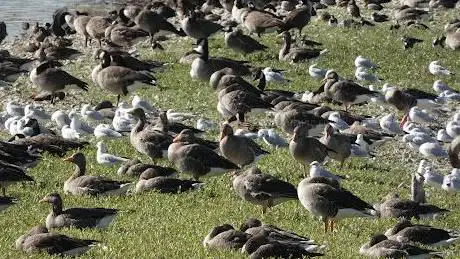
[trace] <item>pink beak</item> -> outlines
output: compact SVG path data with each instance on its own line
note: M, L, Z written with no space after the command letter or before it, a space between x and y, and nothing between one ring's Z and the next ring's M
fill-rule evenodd
M409 119L408 113L406 113L403 117L400 122L400 128L403 128L404 125Z

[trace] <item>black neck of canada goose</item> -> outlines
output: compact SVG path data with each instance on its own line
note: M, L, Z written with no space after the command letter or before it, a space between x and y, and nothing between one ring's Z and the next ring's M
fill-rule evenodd
M265 75L262 70L259 75L259 82L257 86L257 88L261 90L262 91L264 91L266 86L266 80Z
M144 111L140 108L137 108L134 114L136 118L137 116L138 121L134 128L132 129L136 132L141 132L144 128L146 119Z
M208 39L201 39L201 42L200 42L202 49L202 53L200 53L200 57L205 61L207 62L209 59L209 54Z

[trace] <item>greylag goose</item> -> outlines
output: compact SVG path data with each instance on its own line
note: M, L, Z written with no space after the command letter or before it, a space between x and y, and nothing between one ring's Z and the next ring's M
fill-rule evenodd
M106 52L100 53L101 63L92 70L92 80L96 83L102 88L112 93L117 95L117 106L120 99L120 95L126 96L129 92L142 85L156 86L155 77L147 71L135 71L129 68L120 66L111 66L111 56Z
M222 174L230 170L235 170L240 168L238 166L216 153L210 148L204 145L195 143L196 141L192 134L187 133L187 131L182 131L179 135L174 138L173 142L168 149L168 157L169 161L173 162L180 171L191 175L194 179L198 180L200 176L211 175L217 175Z
M343 104L346 112L351 105L356 104L367 102L370 98L379 96L379 92L372 91L367 88L361 86L350 80L340 80L338 74L334 71L328 71L324 80L325 82L324 91L328 97L334 100Z
M86 22L86 33L93 39L97 40L99 47L103 46L102 45L101 42L102 40L105 36L105 30L110 26L112 22L109 18L100 16L95 16L88 19L90 20ZM82 34L86 36L84 33ZM86 45L86 41L85 39L85 43Z
M196 11L192 11L189 16L181 21L181 28L188 36L197 40L207 38L214 34L223 28L220 24L207 20L201 17L199 17L200 13Z
M289 149L290 153L294 158L302 163L304 168L304 176L308 175L307 164L310 164L315 161L322 163L324 162L329 153L335 152L329 148L318 140L318 139L308 136L309 128L305 125L301 124L294 129L292 138L289 143Z
M292 39L290 34L287 30L282 34L284 42L279 52L279 60L281 61L285 61L295 63L301 62L306 60L315 58L326 52L327 50L314 49L306 48L301 48L297 47L295 48L291 46L292 42Z
M53 193L46 196L38 202L45 203L49 203L52 207L51 211L46 218L46 227L50 229L55 228L73 227L80 228L106 228L113 220L118 212L118 209L96 208L73 208L63 209L63 201L59 194Z
M241 174L234 172L232 178L233 184L233 189L239 197L253 204L262 206L262 212L265 213L270 208L286 201L298 199L296 189L292 184L278 179L268 174L264 174L256 167L254 167Z
M120 181L111 180L101 176L97 176L85 175L86 171L86 159L83 153L74 153L73 155L65 159L63 161L74 163L76 168L74 174L64 182L64 192L69 194L78 195L115 195L126 194L132 183Z
M453 168L459 168L460 170L460 136L457 136L450 144L448 150L448 155L450 163Z
M147 172L147 170L152 177L154 177L151 175L158 176L162 176L171 177L177 175L178 172L173 168L169 167L164 167L156 165L142 163L141 161L136 158L136 159L128 161L119 168L118 173L120 175L134 176L136 177L140 176L143 172Z
M247 35L243 34L242 30L234 27L233 31L229 31L225 32L225 43L227 47L237 52L242 52L240 53L247 54L252 53L258 51L262 51L268 48L268 47L258 42L258 41Z
M330 121L321 117L316 116L307 110L301 109L290 109L290 107L286 107L275 114L275 124L285 132L291 134L293 134L295 128L300 125L305 125L309 130L310 135L315 136L320 136L321 132L323 132L325 125L329 123Z
M248 75L252 73L252 67L246 64L246 61L239 61L233 60L226 58L210 58L209 56L208 39L201 39L199 46L202 48L199 50L200 54L197 58L195 58L191 64L190 74L191 78L196 79L208 81L213 73L224 68L231 68L238 75Z
M459 241L460 237L460 233L450 230L446 230L438 228L433 227L428 225L424 225L414 224L408 220L402 220L394 226L386 231L385 234L388 238L392 240L396 240L400 242L409 243L417 243L430 246L437 247L447 246Z
M313 245L316 243L308 237L301 236L293 232L281 229L273 225L263 223L259 220L254 218L250 218L240 226L240 231L244 231L252 236L254 236L264 232L267 233L268 237L274 240L283 241L289 241L296 242Z
M18 166L0 161L0 186L2 190L2 194L5 198L6 194L6 188L10 185L17 182L30 181L34 181L34 179L30 176L25 173L24 169Z
M161 30L171 32L179 36L185 36L184 30L178 30L169 22L162 16L155 12L150 10L153 5L149 4L144 7L146 8L138 13L134 19L135 22L139 28L149 33L151 39L151 43L153 43L153 35Z
M84 253L93 247L99 241L75 238L63 234L53 233L49 233L47 228L42 226L35 226L26 233L18 238L15 243L16 250L21 250L28 253L37 252L45 252L50 255L73 256L78 256Z
M235 135L232 127L228 124L224 124L221 130L220 137L220 144L219 144L221 153L223 156L240 167L243 167L251 164L259 159L264 156L270 154L270 153L264 150L256 143L252 140L243 136L239 136Z
M289 13L284 19L285 26L284 27L285 30L289 30L295 28L299 30L299 36L303 35L302 34L302 30L309 22L311 18L312 12L312 3L308 0L302 0L302 6L291 11Z
M441 253L431 250L418 247L397 241L393 240L389 240L385 235L381 234L377 234L371 237L370 241L363 245L360 249L360 254L370 257L383 258L442 258Z
M440 208L434 205L424 204L419 203L411 200L401 199L398 194L394 193L389 193L385 198L383 203L378 206L378 208L381 217L388 218L401 218L410 219L413 217L417 219L422 218L435 218L441 215L441 214L449 212L449 210Z
M285 23L279 17L272 13L267 11L261 10L256 9L252 2L249 2L248 12L241 16L242 23L245 28L251 33L256 33L260 37L262 33L265 33L266 31L281 30L285 28Z
M31 82L35 84L40 90L53 93L66 89L66 86L76 86L84 91L88 91L88 84L85 82L56 67L56 63L53 61L46 61L41 63L35 68L31 71L30 76ZM53 103L54 99L53 97L50 103Z
M75 149L83 148L90 143L85 141L72 140L68 140L61 137L49 134L42 134L35 136L26 138L22 138L11 141L10 144L23 146L27 147L31 147L32 149L36 149L49 152L49 153L54 155L63 156L66 152Z
M251 235L239 230L235 230L232 225L227 224L214 227L210 232L204 239L203 243L204 247L214 249L238 249L242 248Z
M395 9L394 13L394 17L397 21L412 20L417 20L428 14L429 13L425 10L420 9L408 6L409 5L403 5Z
M316 216L320 216L324 222L325 232L329 230L332 232L334 228L335 221L343 218L354 217L372 217L375 215L375 211L372 206L349 191L341 187L337 181L328 178L320 177L316 177L312 178L307 178L301 181L298 186L298 194L301 204L311 213Z
M168 133L168 120L165 113L160 113L160 124L155 128L146 127L146 118L144 110L141 108L137 108L128 112L138 119L137 123L132 129L130 135L130 141L134 148L139 152L148 156L152 159L166 157L168 152L167 150L173 139Z
M314 252L312 250L311 245L307 244L292 242L284 240L279 241L271 239L266 232L262 232L249 238L242 248L242 252L249 254L249 258L308 258L322 256L325 254Z
M351 146L352 142L349 136L345 135L335 132L335 129L329 124L325 126L324 133L323 137L320 138L320 142L335 152L328 152L329 157L340 162L340 168L342 168L345 160L351 155Z
M147 191L151 190L156 191L162 193L179 193L201 188L204 184L198 181L181 179L165 177L166 176L155 176L155 174L147 170L141 174L138 182L136 185L136 192L138 193Z

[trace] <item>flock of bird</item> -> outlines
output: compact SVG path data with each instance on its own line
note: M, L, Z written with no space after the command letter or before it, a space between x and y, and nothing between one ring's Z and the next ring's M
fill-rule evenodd
M385 82L382 88L366 84L385 81L376 74L380 65L361 55L354 60L356 81L342 78L337 71L310 65L307 74L323 82L319 89L300 93L279 89L266 89L267 85L285 85L290 83L281 70L270 67L259 67L246 61L211 56L207 39L222 30L226 47L244 55L269 49L253 37L276 31L283 40L278 56L280 61L291 63L305 62L319 57L328 52L320 43L302 37L302 30L315 15L332 26L370 26L390 20L384 13L373 12L371 21L361 16L358 4L353 0L245 2L241 0L199 1L179 0L167 2L153 2L144 6L126 5L105 15L94 15L64 8L55 12L52 23L30 25L24 22L22 48L33 55L33 59L14 56L7 50L0 50L0 77L3 86L26 72L39 93L32 96L34 103L7 102L0 116L0 128L12 136L9 140L0 142L0 185L4 194L0 200L2 210L15 203L14 198L6 196L6 186L18 182L35 180L25 172L40 162L42 151L62 157L68 150L78 150L63 160L75 165L75 172L63 183L63 193L67 195L127 195L149 191L175 194L207 187L201 178L231 173L233 191L245 201L262 207L262 214L284 201L296 200L313 215L322 218L325 232L332 232L338 220L351 217L381 218L397 218L401 221L384 233L374 235L358 251L368 257L413 258L442 257L443 253L426 247L447 246L460 239L460 232L411 223L411 218L440 217L451 210L426 203L424 184L452 192L460 192L460 111L455 108L460 100L460 93L438 79L432 85L436 94L413 88L403 89ZM178 62L190 65L190 78L208 82L216 94L218 112L225 122L221 123L202 118L197 114L157 109L149 101L134 94L132 101L122 100L138 87L152 89L158 87L155 75L168 67L163 62L139 60L136 44L148 38L153 51L161 51L164 35L159 31L167 31L173 37L189 37L196 40L195 49L184 54ZM411 200L402 198L396 193L389 193L381 204L370 204L340 185L352 176L336 174L323 166L331 160L337 161L341 169L349 157L374 159L379 146L386 142L397 140L406 143L409 151L418 153L425 158L413 175ZM251 258L295 258L323 256L326 248L307 237L250 218L238 229L228 224L216 226L203 240L204 247L220 249L240 249ZM46 217L45 226L36 226L16 240L16 248L28 252L45 252L50 254L79 255L97 244L97 240L84 240L49 231L58 227L106 228L118 214L118 208L64 208L63 199L58 192L48 195L39 201L51 204L51 213ZM305 178L296 186L262 171L256 164L260 158L273 155L261 146L261 141L274 149L288 149L293 160L303 165ZM36 103L43 100L55 104L67 97L66 90L88 91L90 79L104 93L117 96L117 102L103 101L94 106L86 104L51 111ZM84 47L95 48L93 56L99 63L93 70L90 78L78 78L65 71L63 62L85 53L72 47L72 40L84 40ZM140 179L136 183L87 174L86 154L77 151L89 144L92 135L97 139L96 162L106 166L121 165L116 173ZM425 27L421 17L430 13L418 5L428 1L407 1L395 11L393 29L403 26ZM134 150L154 161L165 158L175 167L165 167L115 155L109 152L105 143L113 138L126 138L127 134ZM454 50L460 48L460 20L454 20L445 25L445 35L434 40L433 47L440 45ZM379 106L384 114L377 118L352 113L353 105ZM253 113L264 113L274 117L275 128L259 128L250 118ZM433 60L426 69L435 77L454 76L454 71ZM338 22L336 17L323 10L331 5L343 6L351 18ZM453 171L448 176L438 173L430 161L448 161ZM369 0L362 6L378 12L387 1ZM456 1L433 0L428 3L433 8L440 6L452 8ZM204 132L220 129L219 141L202 138ZM403 37L404 48L410 48L423 41L413 38ZM386 113L390 105L405 114L398 123L395 113ZM5 23L0 23L0 43L7 36ZM247 80L245 75L259 81L256 85ZM179 173L190 176L177 178Z

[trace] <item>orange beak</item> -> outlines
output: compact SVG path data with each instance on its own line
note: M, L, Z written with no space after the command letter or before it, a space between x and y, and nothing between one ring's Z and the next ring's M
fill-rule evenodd
M173 140L173 143L176 143L181 141L182 139L182 134L177 135Z
M48 202L48 198L46 196L44 199L43 197L40 201L39 199L39 203L47 203Z
M69 156L71 157L68 157L62 160L68 162L73 162L74 160L73 161L73 156Z
M403 128L404 124L409 120L408 112L407 115L406 113L402 119L401 118L400 125L399 124L400 128Z

